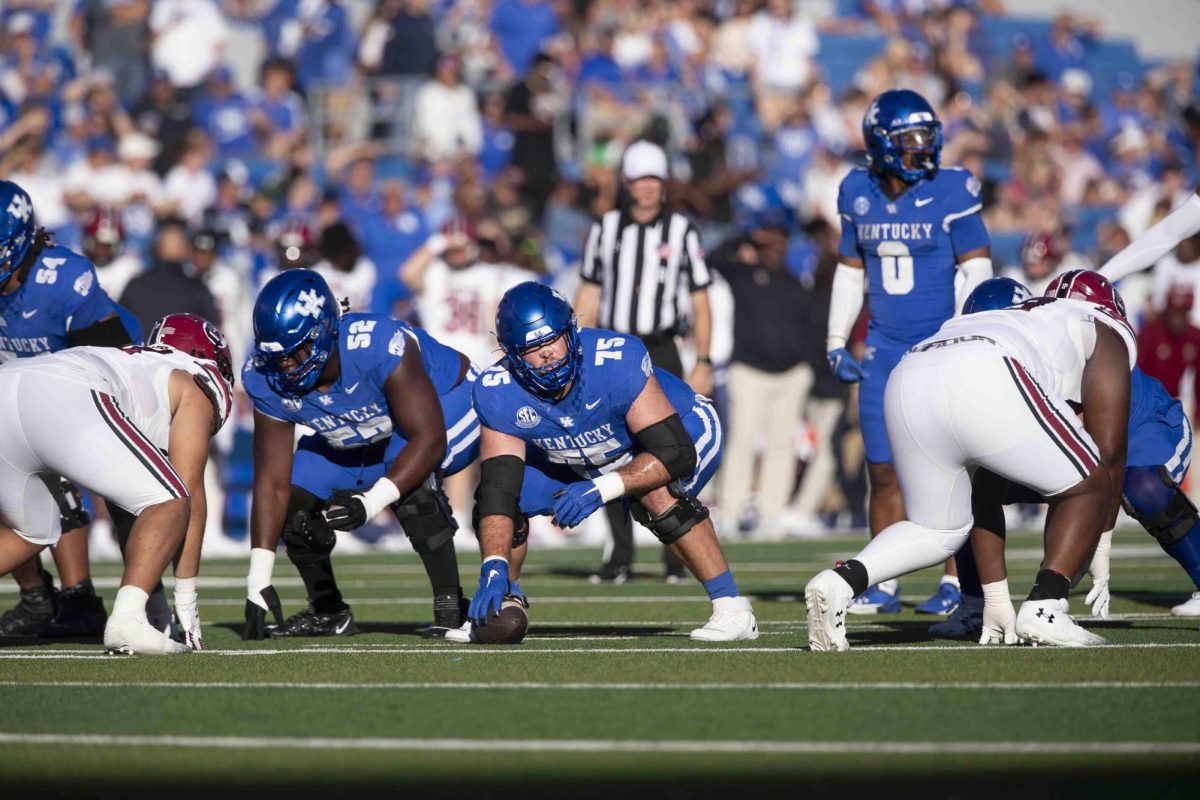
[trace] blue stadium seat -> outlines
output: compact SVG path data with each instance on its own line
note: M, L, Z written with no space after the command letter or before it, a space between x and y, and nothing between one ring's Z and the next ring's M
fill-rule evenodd
M1032 41L1048 36L1052 26L1051 20L1012 16L983 16L980 21L980 30L989 40L994 58L1002 62L1009 61L1014 41L1022 35Z
M1131 40L1123 39L1108 39L1094 42L1089 46L1085 54L1085 62L1093 81L1092 99L1097 100L1106 99L1117 85L1118 77L1121 73L1129 73L1140 83L1147 69Z
M868 62L877 57L884 49L887 39L883 35L860 34L825 34L820 38L821 48L815 60L825 79L837 96L853 85L853 78L857 71Z

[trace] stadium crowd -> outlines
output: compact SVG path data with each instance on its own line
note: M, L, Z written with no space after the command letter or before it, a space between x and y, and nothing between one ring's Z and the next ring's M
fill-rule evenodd
M538 274L573 297L589 224L622 201L618 167L627 145L640 138L659 143L669 155L668 206L694 218L716 277L712 291L715 394L724 419L737 422L724 385L739 364L772 374L795 370L804 378L779 424L793 428L798 493L783 508L757 514L742 488L732 503L719 496L722 532L779 536L864 523L865 475L854 404L828 369L823 338L837 244L837 186L862 153L861 120L871 98L893 86L918 90L936 107L944 125L943 163L968 167L982 183L983 212L996 268L1038 290L1066 268L1100 264L1152 225L1200 183L1197 62L1150 63L1090 20L1064 14L1049 20L1013 18L1000 0L681 0L671 2L531 0L76 0L8 0L0 18L0 175L29 191L40 225L93 260L104 288L148 326L166 312L191 311L219 322L240 364L250 347L249 304L260 286L280 269L313 265L353 307L420 322L430 309L430 284L412 258L441 259L452 269L504 265ZM1146 275L1128 277L1120 287L1156 358L1142 365L1178 395L1182 376L1200 356L1200 309L1193 308L1200 246L1193 238ZM227 527L235 535L244 529L249 482L248 407L243 400L240 419L221 439ZM494 308L447 299L457 324L486 335ZM717 487L751 486L751 480L720 479ZM771 303L785 297L802 312Z

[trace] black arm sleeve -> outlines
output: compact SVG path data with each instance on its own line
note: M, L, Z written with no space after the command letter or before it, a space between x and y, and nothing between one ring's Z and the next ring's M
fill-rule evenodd
M91 346L122 347L133 343L129 333L119 316L115 314L87 327L69 332L67 339L69 346Z
M641 449L657 458L667 470L672 480L681 479L689 476L695 471L697 460L695 446L684 427L680 416L676 413L639 431L634 437Z
M519 514L519 501L524 475L524 461L514 455L503 455L486 459L481 462L481 478L475 494L476 506L476 513L479 519L494 515L505 516L516 521Z

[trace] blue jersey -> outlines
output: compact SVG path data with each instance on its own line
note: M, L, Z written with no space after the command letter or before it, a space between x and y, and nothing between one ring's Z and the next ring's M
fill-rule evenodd
M568 395L556 402L537 397L518 384L509 371L504 359L483 372L475 384L474 403L481 425L526 441L526 460L529 465L551 471L564 465L580 476L593 477L629 461L635 444L626 424L626 415L653 373L670 402L681 416L688 414L696 403L696 393L683 381L653 366L642 340L634 336L601 329L585 329L580 332L583 350L581 370Z
M958 261L966 253L990 244L981 216L980 183L967 169L943 166L931 179L924 179L912 185L894 200L886 196L875 174L863 168L855 169L843 180L839 190L838 209L842 224L839 252L843 257L863 260L867 273L871 334L907 347L935 333L955 312L955 281Z
M69 346L68 337L71 332L86 328L122 310L108 296L99 285L94 267L88 259L64 247L48 246L40 252L21 286L12 294L0 296L0 362L62 350Z
M407 354L419 356L439 395L446 395L458 384L463 360L457 351L441 344L425 332L383 315L350 312L338 320L337 341L340 375L326 392L311 391L299 398L282 397L271 389L264 375L251 359L243 369L243 385L258 411L276 419L313 428L332 448L340 450L362 447L389 438L393 433L393 423L384 388L385 382Z

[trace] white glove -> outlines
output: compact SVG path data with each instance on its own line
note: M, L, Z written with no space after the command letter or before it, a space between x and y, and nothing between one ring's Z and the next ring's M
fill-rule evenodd
M186 644L194 651L202 651L203 647L201 623L198 608L198 594L194 592L183 593L176 591L174 597L175 615L184 635Z
M1109 587L1110 577L1110 554L1113 531L1107 531L1101 534L1088 571L1093 583L1092 587L1085 599L1085 603L1089 605L1093 616L1105 620L1109 619L1110 595Z
M998 582L983 585L984 601L982 631L979 645L1012 645L1017 643L1017 636L1015 628L1016 617L1011 600L1008 585L1006 579Z

